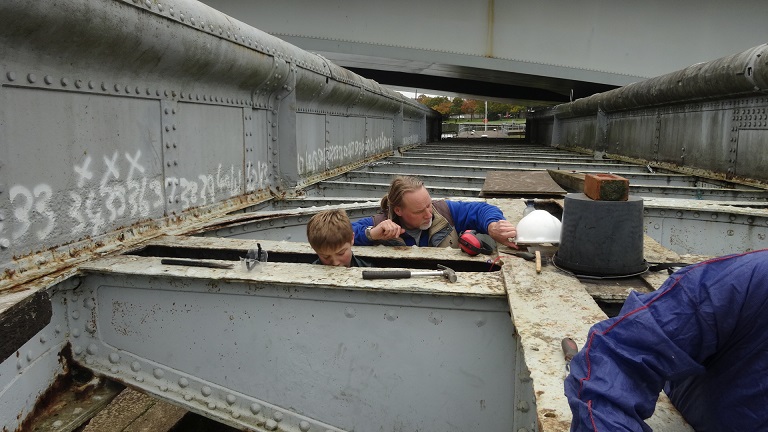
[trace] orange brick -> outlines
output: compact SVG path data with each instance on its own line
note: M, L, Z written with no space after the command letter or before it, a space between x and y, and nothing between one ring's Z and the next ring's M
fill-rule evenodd
M586 174L584 181L584 194L594 200L609 201L625 201L628 199L629 187L629 182L627 179L617 175L605 173L598 173L596 174Z

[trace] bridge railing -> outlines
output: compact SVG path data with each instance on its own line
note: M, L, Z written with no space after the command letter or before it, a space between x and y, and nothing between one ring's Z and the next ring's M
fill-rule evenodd
M89 255L273 197L291 195L296 188L393 152L396 147L439 139L439 118L434 111L326 60L233 19L198 2L182 0L38 1L30 2L11 0L0 3L0 178L0 268L4 273L0 289L69 265Z
M528 136L533 142L605 153L626 158L656 167L665 167L683 172L765 186L768 181L765 165L768 136L768 66L765 60L768 56L768 44L763 44L733 55L705 63L699 63L678 71L550 108L537 110L528 117Z

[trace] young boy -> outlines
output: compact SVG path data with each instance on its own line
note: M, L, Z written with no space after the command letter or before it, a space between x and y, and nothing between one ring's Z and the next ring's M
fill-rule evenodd
M310 244L319 257L313 264L351 267L370 267L370 264L354 256L352 252L352 246L354 242L354 235L349 218L344 210L337 209L319 212L312 217L307 224L307 237Z

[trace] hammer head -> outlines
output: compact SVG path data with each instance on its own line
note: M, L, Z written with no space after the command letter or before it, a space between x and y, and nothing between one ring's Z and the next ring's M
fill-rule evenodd
M446 266L438 264L437 263L437 267L442 270L442 272L443 276L453 283L457 281L457 277L456 272Z

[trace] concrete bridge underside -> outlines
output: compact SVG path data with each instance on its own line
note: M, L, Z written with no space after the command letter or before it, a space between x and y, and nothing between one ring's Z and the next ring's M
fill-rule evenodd
M756 0L730 2L685 0L671 3L659 0L615 3L603 0L536 2L486 0L473 2L450 0L358 2L352 0L269 2L262 0L205 0L207 4L237 19L311 52L315 52L335 63L382 84L402 87L406 89L515 101L531 105L565 102L674 71L696 63L709 61L765 42L768 38L768 11Z

